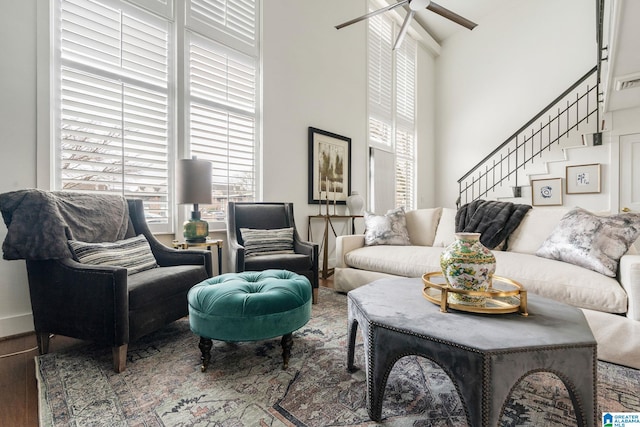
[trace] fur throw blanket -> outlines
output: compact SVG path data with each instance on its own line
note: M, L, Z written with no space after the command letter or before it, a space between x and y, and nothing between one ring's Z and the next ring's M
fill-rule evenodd
M489 249L493 249L505 242L502 251L507 249L509 235L516 229L531 206L522 204L514 204L510 202L476 200L460 207L456 215L456 232L476 232L481 233L480 242Z
M0 194L0 209L7 228L7 234L2 246L3 258L8 260L25 259L34 260L68 258L73 256L66 242L71 239L87 242L110 242L123 239L126 233L129 222L128 205L125 198L120 196L101 194L89 194L59 191L49 192L36 189L29 189Z

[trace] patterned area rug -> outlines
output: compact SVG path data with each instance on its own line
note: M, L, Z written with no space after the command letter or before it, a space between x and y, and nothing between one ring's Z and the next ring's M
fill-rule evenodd
M83 345L36 358L39 389L41 426L75 425L108 426L374 426L466 426L467 422L461 402L448 376L436 365L421 357L404 357L396 364L389 377L383 404L383 422L379 424L369 421L365 404L365 377L363 369L351 374L346 371L347 343L346 296L321 288L320 304L313 306L312 320L294 335L294 345L288 370L282 370L279 339L235 344L214 342L211 365L206 373L200 372L198 338L189 331L188 319L182 319L129 346L127 370L119 375L112 371L111 349L90 344ZM553 374L537 373L524 378L514 390L501 422L501 426L575 426L577 421L565 386ZM598 362L598 417L603 411L640 412L640 371ZM356 365L363 368L363 350L361 342L356 349Z

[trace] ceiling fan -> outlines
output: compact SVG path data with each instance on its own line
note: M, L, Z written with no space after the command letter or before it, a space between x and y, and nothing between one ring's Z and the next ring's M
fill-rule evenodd
M429 0L401 0L394 4L390 5L369 13L336 26L338 30L345 27L393 9L400 6L408 5L410 10L403 23L393 48L395 50L400 46L407 31L410 23L417 11L425 8L470 30L476 27L477 24Z

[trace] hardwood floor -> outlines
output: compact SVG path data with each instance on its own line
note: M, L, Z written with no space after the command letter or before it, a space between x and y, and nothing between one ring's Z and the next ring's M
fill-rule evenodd
M34 358L37 354L35 333L28 334L0 339L0 426L15 427L38 427L38 393L35 372L35 365ZM50 353L83 343L81 341L61 336L53 336L50 342ZM334 281L330 278L319 282L321 286L332 288Z
M0 340L0 426L9 426L13 427L26 426L38 426L38 397L34 358L37 354L36 334L30 333L23 335L10 337ZM53 336L50 343L50 351L54 352L81 343L81 341L61 336Z

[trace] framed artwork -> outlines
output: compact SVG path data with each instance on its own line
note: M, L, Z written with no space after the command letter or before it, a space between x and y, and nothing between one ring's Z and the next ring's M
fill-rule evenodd
M337 204L346 204L346 200L350 193L350 184L351 138L314 128L310 126L308 131L309 147L309 177L308 204L326 203Z
M566 166L566 194L580 194L599 193L601 192L600 183L600 176L601 164L587 164L583 165Z
M545 179L531 180L532 198L532 206L555 206L562 205L562 178L551 178Z

